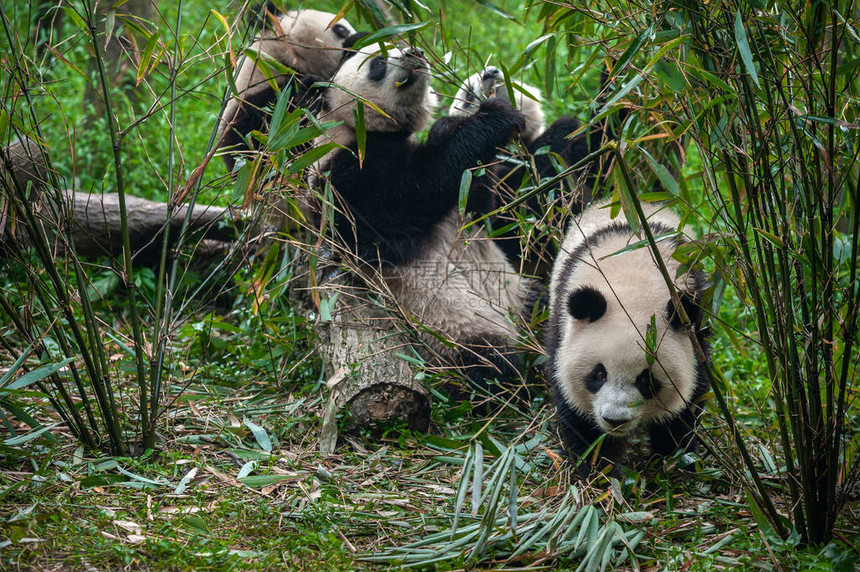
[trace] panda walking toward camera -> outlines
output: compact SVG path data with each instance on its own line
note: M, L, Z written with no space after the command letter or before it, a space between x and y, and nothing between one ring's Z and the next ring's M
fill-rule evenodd
M273 21L273 29L268 29L258 35L248 49L257 53L254 58L247 54L240 64L235 83L238 91L227 103L219 123L219 147L229 149L223 156L228 169L232 169L238 156L249 150L248 139L250 131L263 131L268 118L266 107L276 102L279 91L290 89L290 111L299 107L312 107L317 93L310 89L316 82L328 80L335 72L344 56L344 50L357 37L354 29L344 18L335 22L335 14L312 10L289 11L283 15L266 9L266 16ZM273 65L267 63L270 59L296 73L284 73Z
M414 136L428 124L436 101L430 89L430 68L420 49L388 47L384 53L366 49L351 54L332 79L332 85L325 93L320 120L343 122L318 140L318 145L330 141L343 145L319 160L310 182L320 189L329 181L335 197L334 225L340 241L371 275L378 273L396 304L413 321L458 344L454 356L470 379L484 385L484 378L511 378L518 368L517 328L510 316L526 312L532 293L531 282L515 272L500 249L475 227L463 232L458 206L462 173L492 159L496 151L522 130L523 117L506 102L497 100L484 101L472 117L444 118L434 123L424 144ZM355 121L363 105L364 145L361 150ZM424 338L439 354L449 352L434 334Z
M550 315L545 335L548 373L553 389L562 435L573 456L582 457L595 440L605 435L599 455L609 461L623 461L626 437L640 427L648 430L652 454L664 456L693 445L697 420L702 409L699 399L708 391L708 377L704 366L697 359L694 346L671 300L669 292L648 245L619 253L639 240L623 218L610 219L607 203L592 205L571 223L552 271L550 290ZM653 235L675 235L657 243L670 276L675 276L680 263L671 258L674 250L683 240L677 235L679 219L664 208L642 204ZM673 280L701 348L707 349L699 304L705 281L701 272L690 271ZM645 340L652 338L652 348Z

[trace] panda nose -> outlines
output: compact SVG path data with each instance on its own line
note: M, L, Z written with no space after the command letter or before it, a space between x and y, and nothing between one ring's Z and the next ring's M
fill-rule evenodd
M629 421L629 419L619 419L603 416L603 420L607 425L612 427L617 428L623 425Z

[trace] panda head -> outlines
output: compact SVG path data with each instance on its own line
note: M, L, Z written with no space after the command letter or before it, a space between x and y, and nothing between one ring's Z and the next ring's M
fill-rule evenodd
M474 114L483 100L495 97L510 100L503 73L495 67L490 66L469 77L463 84L454 97L454 101L449 109L449 115L455 117L468 116ZM521 88L529 93L530 98L514 88L514 94L516 101L516 106L525 117L526 123L523 139L529 143L538 137L545 129L545 118L540 101L540 93L536 88L520 83Z
M317 10L306 9L286 12L278 17L278 24L285 40L285 48L290 56L282 62L297 67L300 71L328 78L334 74L343 58L343 47L346 40L355 33L354 28L343 18L334 23L335 15Z
M597 264L580 264L574 287L568 290L560 300L562 338L554 363L556 381L566 401L607 433L621 437L641 425L671 419L688 408L697 385L698 365L692 343L653 260L643 250L637 254L626 253L614 258L604 258ZM683 284L679 284L684 309L695 325L700 323L701 311ZM654 348L648 348L646 335L653 323ZM693 279L689 274L683 280Z
M355 128L354 110L361 100L371 103L383 113L368 105L364 107L365 130L369 132L392 132L413 133L424 129L430 120L436 102L430 86L431 75L429 65L421 49L412 47L390 47L384 51L367 48L352 53L342 64L332 79L333 86L328 88L324 100L324 119L328 121L342 121L351 129Z

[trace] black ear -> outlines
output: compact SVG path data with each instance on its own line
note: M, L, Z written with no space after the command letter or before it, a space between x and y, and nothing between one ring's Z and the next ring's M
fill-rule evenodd
M607 305L605 297L597 290L591 287L585 286L574 291L569 295L568 302L568 311L574 319L581 320L587 319L590 322L594 322L603 316L606 311Z
M263 21L263 28L268 24L269 20L266 16L266 10L277 17L282 14L281 9L276 6L273 2L269 1L267 2L263 2L252 5L244 14L245 23L250 27L255 27L259 21Z
M693 296L686 292L680 292L680 300L685 312L693 325L697 328L701 325L702 314L702 310L700 306L693 297ZM667 319L674 330L679 330L683 328L683 324L680 313L676 311L676 309L671 299L667 303L665 311Z
M366 31L359 31L361 32L356 32L347 37L344 42L343 47L346 50L351 50L357 41L366 36L370 33ZM347 59L352 56L355 52L348 52L343 59Z

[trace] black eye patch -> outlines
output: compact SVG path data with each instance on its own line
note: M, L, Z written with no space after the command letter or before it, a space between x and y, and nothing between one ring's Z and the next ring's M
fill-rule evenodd
M350 35L350 31L346 27L341 24L335 24L331 29L336 36L340 39L345 39Z
M596 393L605 384L607 377L607 372L605 368L602 364L597 364L588 375L586 378L586 387L590 393Z
M603 316L607 308L607 303L605 297L597 290L589 286L585 286L573 291L568 298L568 310L572 317L577 320L586 320L589 322L594 322Z
M651 399L659 392L663 385L655 378L651 374L650 370L644 369L637 377L635 384L637 389L645 399Z
M387 59L381 56L376 56L371 62L368 77L372 81L377 82L381 81L385 77L387 69Z

